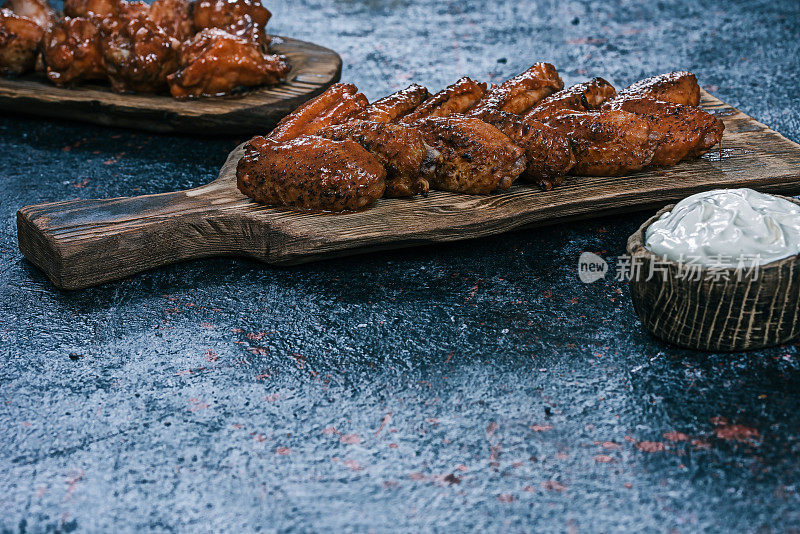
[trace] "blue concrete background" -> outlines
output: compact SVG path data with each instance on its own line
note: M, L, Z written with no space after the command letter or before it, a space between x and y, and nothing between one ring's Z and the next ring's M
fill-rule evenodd
M9 532L168 530L185 531L542 531L797 532L800 521L800 358L797 344L744 354L703 354L675 349L646 335L633 312L627 287L611 279L586 286L577 280L576 261L583 250L614 258L647 213L576 223L477 240L278 269L241 259L215 259L176 265L82 292L59 292L23 258L16 247L15 211L23 205L73 198L97 198L171 191L207 183L240 139L199 140L4 115L0 120L0 527ZM556 64L568 84L599 74L619 86L661 71L691 69L710 92L800 142L800 2L791 1L617 2L357 1L270 1L272 32L320 43L342 54L344 78L374 98L415 81L437 89L463 75L499 81L542 59Z

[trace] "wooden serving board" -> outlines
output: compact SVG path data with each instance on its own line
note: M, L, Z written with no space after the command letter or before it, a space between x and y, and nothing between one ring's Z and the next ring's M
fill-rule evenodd
M292 68L285 82L275 86L253 89L236 96L180 101L168 95L126 94L114 93L107 84L93 83L82 84L72 88L60 88L49 82L43 73L34 73L16 78L0 78L0 110L18 113L88 122L109 126L120 126L159 132L178 132L199 135L249 134L268 131L282 118L307 100L319 94L340 78L342 61L336 52L314 44L283 37L274 37L271 51L288 56Z
M363 212L344 214L311 214L261 206L238 192L234 171L243 151L241 145L229 155L217 179L210 184L186 191L106 200L79 200L27 206L18 211L18 238L21 251L60 288L76 290L182 260L223 255L249 256L274 265L291 265L333 257L437 242L461 240L564 221L658 207L691 194L719 187L752 187L761 191L792 194L800 193L800 146L704 92L702 106L724 120L726 128L721 146L696 161L616 178L570 177L563 185L545 193L530 185L516 185L506 192L486 197L435 191L426 198L384 199Z

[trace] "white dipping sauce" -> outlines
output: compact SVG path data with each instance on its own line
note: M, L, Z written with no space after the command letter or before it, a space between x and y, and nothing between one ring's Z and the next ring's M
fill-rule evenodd
M721 189L695 194L677 203L671 211L664 214L646 230L645 245L652 252L669 260L691 262L697 265L734 268L738 265L762 265L800 253L800 206L787 200L746 188L738 189Z

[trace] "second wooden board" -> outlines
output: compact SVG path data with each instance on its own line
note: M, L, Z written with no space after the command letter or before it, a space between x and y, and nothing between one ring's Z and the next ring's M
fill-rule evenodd
M18 211L18 237L21 251L60 288L77 289L124 277L144 270L187 259L223 255L249 256L272 264L289 265L338 256L438 242L461 240L562 221L659 207L696 192L721 187L752 187L761 191L791 194L800 193L800 146L705 92L701 106L722 119L726 128L721 147L698 159L663 169L653 169L623 177L570 177L563 185L545 193L523 183L497 195L477 196L435 191L426 198L382 199L364 212L344 214L312 214L265 207L242 195L236 187L235 169L243 151L241 146L230 154L215 182L191 190L137 197L59 202L26 207Z
M262 132L271 128L283 117L339 80L341 73L341 58L333 51L315 44L283 37L273 37L272 52L284 55L289 59L291 70L285 82L275 86L252 89L239 96L211 98L183 101L177 100L168 95L126 94L113 93L108 85L89 83L71 88L61 88L49 83L43 73L35 73L16 78L0 78L0 110L18 113L88 122L109 126L120 126L158 132L177 132L198 135L240 135Z

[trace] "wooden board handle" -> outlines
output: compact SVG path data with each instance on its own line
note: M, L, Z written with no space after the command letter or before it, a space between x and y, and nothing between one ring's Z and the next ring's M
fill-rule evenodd
M63 289L78 289L121 278L152 268L188 259L263 251L266 246L263 234L258 244L247 238L246 217L231 215L231 208L247 202L244 197L231 195L227 201L215 202L216 194L204 194L204 189L219 190L212 184L198 189L137 197L126 197L103 200L78 200L26 206L17 212L19 249L29 260L43 270L56 286Z

